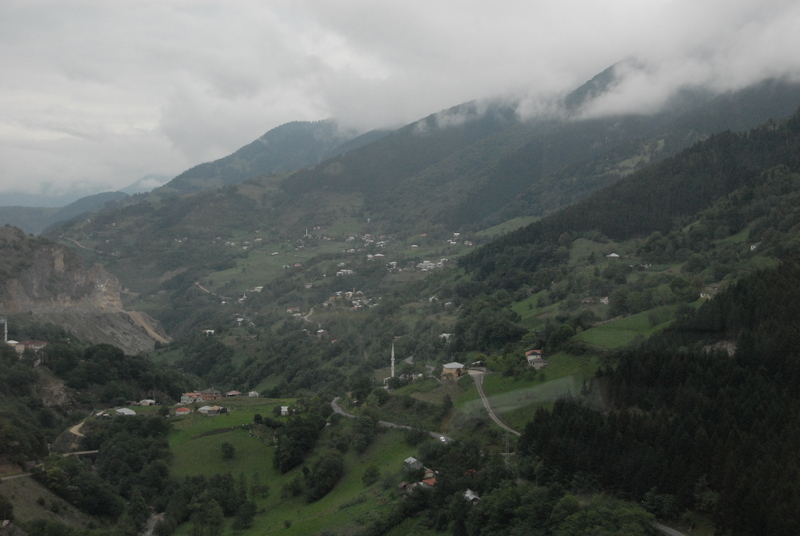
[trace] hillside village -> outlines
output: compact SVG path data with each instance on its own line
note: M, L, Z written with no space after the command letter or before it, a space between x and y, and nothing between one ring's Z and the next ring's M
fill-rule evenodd
M800 124L796 111L767 123L762 107L800 103L800 86L776 82L739 95L695 96L681 108L654 116L524 123L500 102L465 122L424 132L415 123L321 162L206 188L185 175L165 192L129 199L62 223L37 238L8 226L0 243L0 302L6 342L0 349L0 513L17 534L82 536L219 534L408 535L588 534L793 535L800 524L795 424L800 415L797 319ZM588 97L610 73L604 73L574 95ZM76 306L48 316L40 312L56 303ZM118 323L95 320L112 308ZM120 345L94 334L108 331ZM726 129L750 123L746 133Z

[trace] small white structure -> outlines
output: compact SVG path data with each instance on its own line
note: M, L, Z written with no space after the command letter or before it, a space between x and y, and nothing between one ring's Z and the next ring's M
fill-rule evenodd
M281 406L281 416L286 416L290 414L289 406Z
M473 504L477 503L480 499L479 495L475 492L468 488L464 494L464 498L468 501Z
M135 416L136 414L137 413L129 408L120 408L115 410L115 414L118 416Z
M610 258L618 258L621 256L615 253L612 253L608 255L605 257Z
M256 391L251 391L248 393L248 397L258 398L260 396L258 392Z
M410 457L404 460L404 468L408 471L421 469L423 466L420 461L413 457Z
M144 399L139 402L140 407L141 406L152 406L156 405L156 401L153 399Z

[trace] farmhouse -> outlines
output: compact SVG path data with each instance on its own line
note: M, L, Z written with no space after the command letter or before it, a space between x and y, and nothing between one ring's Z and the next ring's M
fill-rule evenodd
M115 410L115 414L118 416L135 416L136 412L128 408L120 408Z
M548 363L543 357L543 352L539 349L534 350L530 350L526 352L526 357L529 366L535 368L533 369L539 370L547 365Z
M210 388L212 389L207 389L200 392L201 396L203 400L216 400L222 398L222 393L216 389Z
M443 378L447 377L456 378L460 377L464 372L465 365L457 362L452 362L443 365L442 376Z
M188 393L183 393L181 396L181 404L190 404L200 400L202 400L202 395L198 392L190 392Z
M48 344L44 341L30 340L25 340L17 343L15 347L16 352L22 354L25 350L29 350L33 352L37 352L44 348Z

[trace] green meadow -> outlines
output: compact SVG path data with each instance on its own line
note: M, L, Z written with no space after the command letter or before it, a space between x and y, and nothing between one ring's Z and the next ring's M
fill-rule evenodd
M602 349L612 349L622 347L640 338L647 337L656 332L667 327L671 322L676 306L667 306L613 320L591 328L576 335L575 339Z
M269 496L257 499L257 512L252 529L234 532L231 526L233 519L226 519L225 534L268 534L297 535L316 534L328 529L345 534L364 526L392 507L390 503L397 496L396 485L403 480L402 463L405 458L414 455L416 449L405 444L403 431L382 428L369 448L361 456L351 451L343 456L346 472L333 491L318 501L310 504L306 503L304 496L281 498L281 487L299 475L302 479L302 466L282 475L273 466L274 448L269 431L263 427L244 427L252 422L255 412L270 417L274 406L293 402L289 400L234 399L223 401L233 411L212 418L197 414L174 419L170 439L170 448L174 455L171 472L176 477L230 473L237 481L243 473L249 485L257 472L260 482L269 486ZM325 429L314 452L309 454L303 465L309 468L326 448L327 438L333 426L351 426L349 419ZM363 472L370 465L376 465L380 471L378 482L368 487L362 483ZM223 459L221 445L226 441L236 449L234 459ZM175 534L189 536L193 529L187 522Z

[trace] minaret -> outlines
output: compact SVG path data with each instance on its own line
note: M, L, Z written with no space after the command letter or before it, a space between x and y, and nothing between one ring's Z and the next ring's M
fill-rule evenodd
M391 377L394 378L395 376L395 354L394 345L392 342L391 362Z

